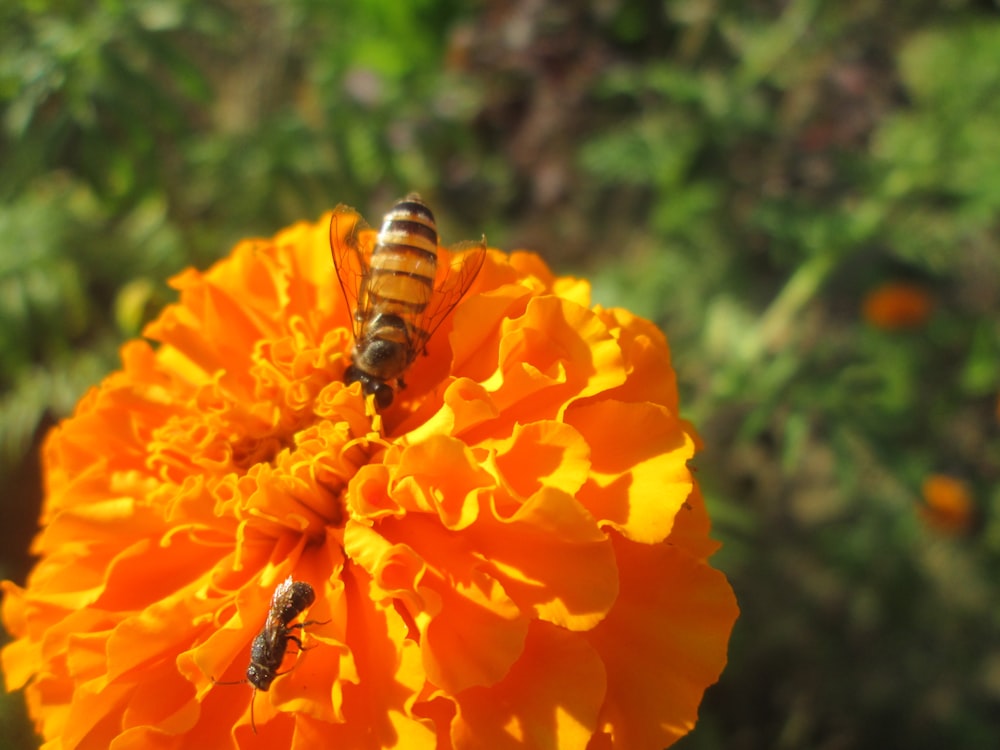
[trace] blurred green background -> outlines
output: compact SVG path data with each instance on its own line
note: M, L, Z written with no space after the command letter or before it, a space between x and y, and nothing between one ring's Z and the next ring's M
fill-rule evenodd
M670 338L686 411L707 442L697 466L723 547L714 562L728 574L742 606L723 679L706 696L698 729L676 746L685 750L804 748L994 748L1000 745L1000 11L997 1L741 0L534 2L248 0L7 0L0 9L0 474L3 483L0 575L23 583L40 500L37 441L117 360L117 347L172 298L164 279L190 264L204 268L244 236L265 235L345 201L376 222L395 198L415 188L435 207L446 243L486 232L492 246L536 249L561 273L587 275L601 304L622 304L660 323ZM0 747L36 748L18 692L0 703ZM923 488L935 473L955 478L963 489L942 495Z

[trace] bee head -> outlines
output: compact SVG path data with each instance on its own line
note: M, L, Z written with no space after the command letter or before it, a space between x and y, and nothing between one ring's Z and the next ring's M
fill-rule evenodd
M393 389L385 382L362 371L352 364L345 371L344 380L348 385L359 381L362 385L362 392L366 395L374 395L376 406L380 409L384 409L391 405L394 397Z
M380 409L384 409L391 405L394 395L392 388L383 382L377 381L372 383L370 388L367 383L364 387L365 393L370 393L374 394L376 406Z
M247 670L247 681L257 689L263 691L268 691L271 684L274 680L276 676L274 671L263 665L256 663L251 663Z

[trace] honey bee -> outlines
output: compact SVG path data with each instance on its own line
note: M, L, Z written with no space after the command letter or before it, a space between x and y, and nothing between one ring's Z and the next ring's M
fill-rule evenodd
M354 211L341 205L334 211L330 234L332 255L341 289L353 313L354 350L344 376L345 383L361 382L363 394L373 395L377 408L384 409L393 402L394 388L404 388L403 375L420 353L426 353L426 345L433 333L465 294L482 268L486 255L486 239L461 243L448 250L446 259L440 255L439 238L433 213L417 193L411 193L391 207L375 237L360 217L354 216L354 224L343 239L336 226Z
M264 627L252 642L250 660L245 679L231 682L218 682L213 679L215 685L251 684L253 688L251 700L251 725L256 735L253 705L257 690L267 692L275 678L285 672L278 672L285 655L289 642L294 642L303 651L301 639L289 631L324 622L308 621L291 625L289 624L315 601L315 592L307 582L295 581L289 576L277 586L273 594Z

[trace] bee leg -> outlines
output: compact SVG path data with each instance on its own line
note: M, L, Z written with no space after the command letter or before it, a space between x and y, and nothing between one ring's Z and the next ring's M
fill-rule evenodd
M299 638L293 635L286 635L286 641L291 641L295 643L298 647L298 651L293 653L301 653L305 651L310 649L305 648Z
M333 620L319 621L310 620L305 622L301 623L301 626L316 625L321 625L330 623Z
M285 628L286 630L301 629L306 626L313 625L317 625L328 624L332 620L320 621L309 620L304 622L288 626Z
M332 621L331 620L323 621L314 621L310 620L302 623L298 623L287 627L285 636L286 640L295 642L298 646L300 651L310 650L305 648L304 648L301 641L298 637L286 632L295 629L302 629L304 626L318 624L326 624Z

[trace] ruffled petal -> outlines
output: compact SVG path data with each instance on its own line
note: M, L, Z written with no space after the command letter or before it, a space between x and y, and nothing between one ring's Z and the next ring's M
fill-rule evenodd
M605 670L600 658L584 638L551 625L536 622L529 633L522 658L500 682L490 687L471 688L454 697L458 710L451 737L456 750L486 747L496 750L508 748L583 748L596 729L599 710L606 691Z
M684 430L684 425L663 406L647 403L626 403L610 400L576 405L566 414L566 421L582 434L590 447L592 466L587 484L579 494L580 501L604 524L619 531L633 540L651 544L663 541L671 531L675 517L691 493L693 482L687 463L694 454L694 441Z
M354 524L345 530L345 548L349 556L372 575L382 591L393 594L420 643L424 668L430 682L450 692L477 684L491 684L501 678L521 652L528 620L495 579L474 567L474 558L465 551L460 540L450 539L444 530L413 528L414 524L395 522L383 524L385 540L380 540L378 533ZM387 539L399 539L393 546Z
M615 748L661 748L669 745L693 729L702 691L717 680L726 662L726 643L739 610L724 575L669 545L645 545L618 538L614 543L621 571L621 592L612 613L586 636L607 668L608 693L601 711L600 724Z
M618 593L618 576L615 557L610 541L600 529L594 518L571 496L554 488L542 488L508 516L494 506L491 515L469 530L468 541L483 561L483 568L503 584L504 588L521 609L533 611L537 618L573 630L589 629L602 619L613 605Z

